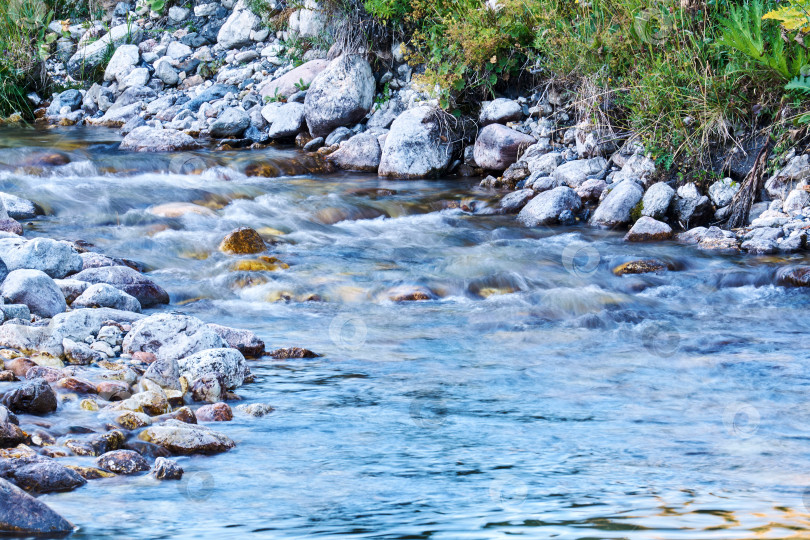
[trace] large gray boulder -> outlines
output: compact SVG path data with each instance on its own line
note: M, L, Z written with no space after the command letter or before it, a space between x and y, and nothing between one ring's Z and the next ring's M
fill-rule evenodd
M370 133L361 133L342 143L339 149L331 154L327 158L340 168L346 170L366 172L376 172L379 166L382 153L377 135Z
M105 70L104 77L104 81L110 82L115 81L121 83L124 79L134 68L138 63L140 59L140 53L138 45L129 44L122 45L115 50Z
M791 159L786 166L778 171L766 181L764 187L771 199L782 200L801 182L810 178L810 155L806 154L802 154Z
M144 309L156 305L169 303L169 297L165 290L147 277L133 269L125 266L106 266L108 267L89 268L73 276L76 280L89 282L93 284L100 283L106 283L136 298Z
M0 238L0 257L9 270L28 269L40 270L53 278L59 279L71 274L81 271L83 264L79 253L68 243L45 238L37 238L32 240L5 238Z
M196 380L207 374L215 375L223 386L228 389L233 389L242 385L245 378L251 373L244 357L238 350L230 348L216 348L201 351L178 360L179 372L190 381Z
M21 535L65 535L73 531L73 525L42 502L29 495L22 490L6 480L0 478L0 532Z
M257 358L263 356L265 352L265 344L254 332L244 329L237 329L211 323L207 325L222 338L223 338L229 347L237 349L247 358Z
M331 62L329 66L316 76L308 90L304 101L306 120L310 133L315 137L327 135L337 127L350 125L362 119L371 109L376 87L375 80L370 65L361 55L342 55Z
M566 211L575 213L581 209L581 200L574 190L564 185L550 190L540 193L524 206L518 215L518 220L525 225L532 226L555 224L559 222L560 215Z
M316 76L329 66L330 62L324 59L315 59L295 68L281 76L275 79L267 80L260 85L259 92L263 99L279 97L288 97L298 90L296 86L302 83L306 86L311 85Z
M29 308L30 312L44 318L50 318L65 311L67 307L63 294L52 278L40 270L25 269L11 271L0 286L0 296L8 302L14 304L24 304Z
M0 192L0 201L5 209L8 217L18 220L32 219L38 215L38 209L34 203L28 200L8 193Z
M641 186L633 180L625 180L614 186L611 190L605 197L594 213L590 221L590 225L602 227L614 227L627 224L631 222L631 215L633 210L643 197L644 192Z
M631 228L625 236L623 240L633 242L641 242L665 240L671 238L673 233L671 227L667 224L647 216L641 216Z
M115 48L126 43L138 44L142 38L142 29L136 24L123 24L114 27L100 39L85 44L78 48L66 65L66 69L69 75L75 79L82 80L92 76L102 66L110 47Z
M590 177L601 176L608 166L607 160L601 156L589 159L574 160L562 164L555 169L552 175L555 179L562 181L570 187L576 189Z
M662 182L658 182L649 187L643 196L642 203L641 215L650 217L656 220L663 220L666 216L669 210L672 200L675 195L675 190L668 185Z
M190 454L214 454L227 451L234 447L235 443L228 437L205 426L190 424L176 420L168 420L161 424L148 427L140 434L139 438L167 449L173 454L185 455Z
M252 31L258 30L261 26L261 19L249 9L241 9L239 10L234 10L220 29L217 36L217 43L225 49L230 49L249 45L253 42L250 37Z
M441 112L429 106L421 106L406 111L399 115L392 125L383 147L378 175L400 178L422 178L436 176L444 172L449 165L452 155L452 146L444 140L438 116Z
M250 119L248 115L243 109L232 107L224 110L214 122L210 125L209 130L212 137L228 138L232 137L239 138L250 125Z
M701 225L710 219L713 215L711 203L707 196L701 195L694 183L688 183L678 188L676 194L673 205L673 209L677 220L687 228Z
M122 347L124 353L130 354L141 351L153 353L159 358L173 359L178 360L203 350L223 348L227 346L226 342L215 332L197 318L183 315L161 313L141 319L133 324L131 330L124 339Z
M180 131L169 129L160 129L147 126L142 126L133 129L122 141L118 149L139 152L166 152L188 150L198 148L198 143L189 135Z
M522 106L515 101L504 98L496 98L495 100L483 103L479 116L479 124L483 126L495 123L504 124L507 122L521 120L523 116Z
M488 170L502 171L517 161L519 153L536 143L536 139L529 135L524 134L500 124L489 124L481 130L474 146L474 158L477 165Z
M304 104L293 102L291 103L271 103L262 108L261 112L262 116L269 125L268 132L268 137L273 138L285 138L294 137L304 130L306 124L305 115L305 109Z
M72 308L98 308L105 307L119 310L137 312L141 312L141 304L136 298L106 283L99 283L90 286L75 299L72 304Z
M86 480L75 471L64 466L52 459L40 456L33 456L11 459L0 459L0 477L29 492L44 493L70 491L86 484Z

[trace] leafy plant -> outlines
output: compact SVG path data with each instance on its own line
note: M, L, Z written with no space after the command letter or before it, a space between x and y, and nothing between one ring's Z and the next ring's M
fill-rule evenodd
M299 79L299 81L295 83L294 84L295 89L300 92L305 91L310 87L310 83L305 83L303 79Z
M286 96L279 94L279 92L278 88L276 88L273 96L266 96L265 98L265 102L269 103L276 102L286 102Z
M761 64L766 66L780 75L783 79L789 79L798 74L800 68L806 64L808 59L804 45L794 41L786 42L782 37L778 27L774 26L768 27L762 24L763 19L774 18L773 12L763 16L764 8L764 2L760 0L751 0L750 2L739 7L731 6L729 10L729 17L719 17L722 28L721 44L739 51Z
M763 16L763 19L770 19L780 21L782 27L789 32L798 31L806 33L810 30L810 1L806 0L788 0L788 5L769 12Z

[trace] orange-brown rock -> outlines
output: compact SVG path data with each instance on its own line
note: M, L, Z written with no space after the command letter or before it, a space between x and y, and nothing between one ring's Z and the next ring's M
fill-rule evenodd
M258 232L250 228L244 227L236 230L226 236L220 244L219 249L225 253L242 255L247 254L255 254L263 252L266 248L264 241L261 237Z

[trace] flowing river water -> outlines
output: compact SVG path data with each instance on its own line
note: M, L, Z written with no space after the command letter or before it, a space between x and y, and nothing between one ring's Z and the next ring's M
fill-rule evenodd
M171 309L224 325L252 329L272 348L300 345L323 355L316 359L250 361L257 381L236 391L247 402L270 403L276 411L262 418L239 417L214 426L237 442L236 448L219 456L178 458L187 473L181 482L156 482L150 475L94 480L74 492L44 495L41 499L79 527L75 538L263 537L288 538L486 539L519 536L534 538L725 539L810 537L810 353L807 348L809 292L775 286L773 275L783 260L706 253L674 243L627 244L620 233L584 228L524 228L512 216L494 215L498 197L477 187L477 180L390 181L363 174L313 174L305 156L293 149L165 154L119 153L114 130L0 130L0 190L37 201L48 213L26 226L26 235L86 242L95 251L140 262L171 295ZM263 272L233 271L234 258L216 250L223 236L239 226L251 226L275 242L267 253L290 266ZM646 256L668 261L672 272L616 277L615 265ZM167 218L149 213L150 206L193 201L214 211ZM62 405L53 421L82 426L90 413ZM395 303L390 297L415 288L433 293L431 300ZM70 164L37 166L37 156L58 151ZM244 171L274 171L277 177L247 176Z

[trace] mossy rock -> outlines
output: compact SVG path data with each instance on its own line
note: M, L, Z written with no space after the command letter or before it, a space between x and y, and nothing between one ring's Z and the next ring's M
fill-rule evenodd
M613 273L618 276L630 274L656 273L665 271L669 269L669 265L661 260L653 259L646 259L627 262L618 266L613 269Z
M256 254L265 251L266 247L264 241L261 237L258 232L251 228L243 227L227 235L220 244L219 249L226 253L239 255Z

